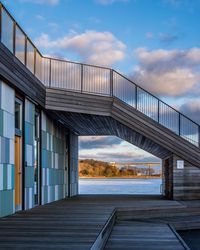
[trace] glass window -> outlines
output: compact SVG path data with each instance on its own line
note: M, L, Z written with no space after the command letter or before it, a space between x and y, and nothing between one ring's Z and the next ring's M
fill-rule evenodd
M36 53L36 69L35 74L39 80L42 80L42 59L41 55L37 52Z
M11 18L6 12L6 11L2 9L2 34L1 41L12 53L13 51L13 22Z
M25 62L25 36L21 30L16 26L16 38L15 53L16 57L23 63Z
M15 102L15 129L17 129L19 131L23 130L22 129L22 102L20 100L16 99Z
M27 40L27 66L32 73L34 73L34 48L32 44L31 44L29 40Z
M35 131L34 148L34 205L38 205L39 204L40 192L39 194L40 180L40 175L39 177L40 171L40 116L38 112L36 110L35 117Z
M39 114L40 113L36 112L35 117L35 138L38 139L40 138L40 119Z

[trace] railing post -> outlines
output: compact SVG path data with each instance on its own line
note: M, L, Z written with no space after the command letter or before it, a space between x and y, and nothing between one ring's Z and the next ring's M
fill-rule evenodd
M49 67L49 87L51 87L51 75L52 65L52 61L53 60L49 59L50 60Z
M160 123L160 102L158 98L158 123Z
M83 64L81 64L81 93L83 93Z
M13 53L15 56L16 44L16 22L13 22Z
M136 84L135 87L135 107L136 111L137 109L138 104L137 106L138 93L138 88Z
M110 96L113 97L113 69L110 69Z
M36 75L36 49L34 47L34 75Z
M179 124L178 127L179 125L178 131L179 129L178 133L180 137L181 135L181 115L179 111Z
M27 36L25 36L25 49L24 62L25 66L27 66Z
M2 5L0 2L0 43L2 40Z
M198 124L198 147L200 147L200 126Z

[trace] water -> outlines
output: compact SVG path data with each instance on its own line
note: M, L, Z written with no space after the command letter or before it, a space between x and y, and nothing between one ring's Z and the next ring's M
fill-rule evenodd
M96 179L92 178L90 179L79 179L79 193L82 194L160 194L160 186L163 180L159 179Z

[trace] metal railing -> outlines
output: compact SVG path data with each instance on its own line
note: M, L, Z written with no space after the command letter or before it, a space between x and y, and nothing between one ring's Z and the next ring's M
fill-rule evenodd
M129 79L112 69L108 68L62 60L45 57L44 58L31 41L26 34L16 22L3 5L0 2L0 41L5 46L47 87L63 89L85 93L115 97L121 100L128 105L134 108L183 138L198 147L200 146L200 142L199 138L200 132L199 125L191 120L191 119L182 114L139 86Z

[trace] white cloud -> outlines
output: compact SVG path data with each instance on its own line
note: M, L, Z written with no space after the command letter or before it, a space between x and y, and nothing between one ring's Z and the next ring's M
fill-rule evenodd
M36 15L36 17L35 15L36 19L41 20L45 20L45 17L41 15Z
M188 115L188 117L189 117L193 120L199 123L200 125L200 100L190 100L188 101L182 105L181 105L179 109L180 111L181 112Z
M78 139L80 139L80 143L79 158L82 159L94 159L106 161L110 162L112 161L119 162L148 161L156 161L160 160L147 152L142 150L123 140L117 137L113 136L82 136Z
M151 51L145 48L139 48L134 51L137 58L139 62L138 66L134 68L133 79L141 85L156 94L166 96L181 96L185 94L195 94L195 88L200 81L200 73L198 69L200 66L200 48L193 48L186 50L164 50L162 49Z
M146 38L149 39L153 39L154 38L154 34L151 32L147 32L146 34Z
M40 4L53 5L57 5L58 4L60 0L20 0L20 2L24 2L25 4L25 2L30 3Z
M130 1L128 0L96 0L97 3L104 5L108 5L113 4L119 2L125 2L123 3L128 2Z
M70 50L75 53L79 56L85 61L89 63L99 64L102 65L109 66L117 62L122 60L125 56L125 51L126 47L124 43L117 39L112 33L108 32L100 32L89 30L81 34L73 33L74 34L69 34L61 38L55 40L51 40L47 34L43 34L35 40L36 46L48 49L65 50Z

